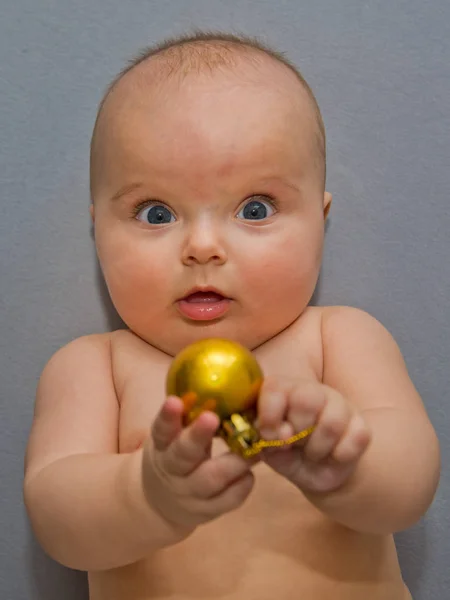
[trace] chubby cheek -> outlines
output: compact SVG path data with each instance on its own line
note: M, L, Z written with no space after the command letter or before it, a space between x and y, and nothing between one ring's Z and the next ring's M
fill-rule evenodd
M113 302L121 317L127 322L130 315L142 310L155 312L169 301L171 296L171 282L173 278L170 270L166 268L168 257L164 257L155 245L140 243L135 240L133 244L122 243L114 243L100 249L99 256L106 283Z
M253 300L252 304L256 307L261 307L261 311L266 312L269 306L278 306L281 310L297 311L300 304L304 307L309 301L316 284L320 267L322 251L322 237L320 231L315 235L311 232L302 236L296 232L291 235L288 231L283 238L274 241L264 247L257 257L246 261L241 273L252 296Z

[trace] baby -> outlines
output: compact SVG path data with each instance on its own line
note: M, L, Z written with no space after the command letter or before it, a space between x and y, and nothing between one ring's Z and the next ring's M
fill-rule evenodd
M402 579L392 534L416 523L429 507L438 484L440 459L437 438L396 344L384 327L365 312L347 307L310 307L320 268L326 219L332 197L325 189L325 133L319 109L308 84L285 58L255 41L228 35L199 34L170 41L147 51L114 81L101 105L92 140L91 167L92 216L99 260L111 298L127 329L79 338L57 352L45 368L38 387L34 420L27 449L24 496L32 526L43 548L60 563L89 573L90 600L227 599L405 600L411 597ZM232 452L216 434L219 423L217 415L208 411L183 428L181 399L165 396L166 373L174 356L189 343L208 337L231 338L251 349L266 375L258 403L257 425L266 439L285 438L314 425L313 432L302 442L245 459Z

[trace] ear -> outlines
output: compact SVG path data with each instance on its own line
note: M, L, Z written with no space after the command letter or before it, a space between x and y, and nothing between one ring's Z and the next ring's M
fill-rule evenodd
M91 203L89 207L89 210L91 218L93 223L95 222L95 212L94 205Z
M328 215L331 206L332 200L332 194L326 191L325 190L324 197L324 201L323 205L324 217L326 219Z

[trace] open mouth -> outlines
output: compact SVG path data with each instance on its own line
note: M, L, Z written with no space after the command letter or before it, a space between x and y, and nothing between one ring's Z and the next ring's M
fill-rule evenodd
M204 320L211 320L216 319L222 316L228 311L230 303L230 299L215 291L210 290L204 291L194 291L178 301L178 307L181 313L186 317L190 319L199 321Z

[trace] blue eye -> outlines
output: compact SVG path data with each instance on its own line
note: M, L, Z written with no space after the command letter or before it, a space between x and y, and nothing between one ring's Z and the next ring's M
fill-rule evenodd
M148 223L153 225L166 224L176 221L173 214L166 206L158 204L153 204L146 207L139 211L137 215L137 219L143 222Z
M244 219L249 220L262 220L267 218L273 215L275 211L273 206L270 201L265 201L261 200L251 199L239 212L237 216Z

